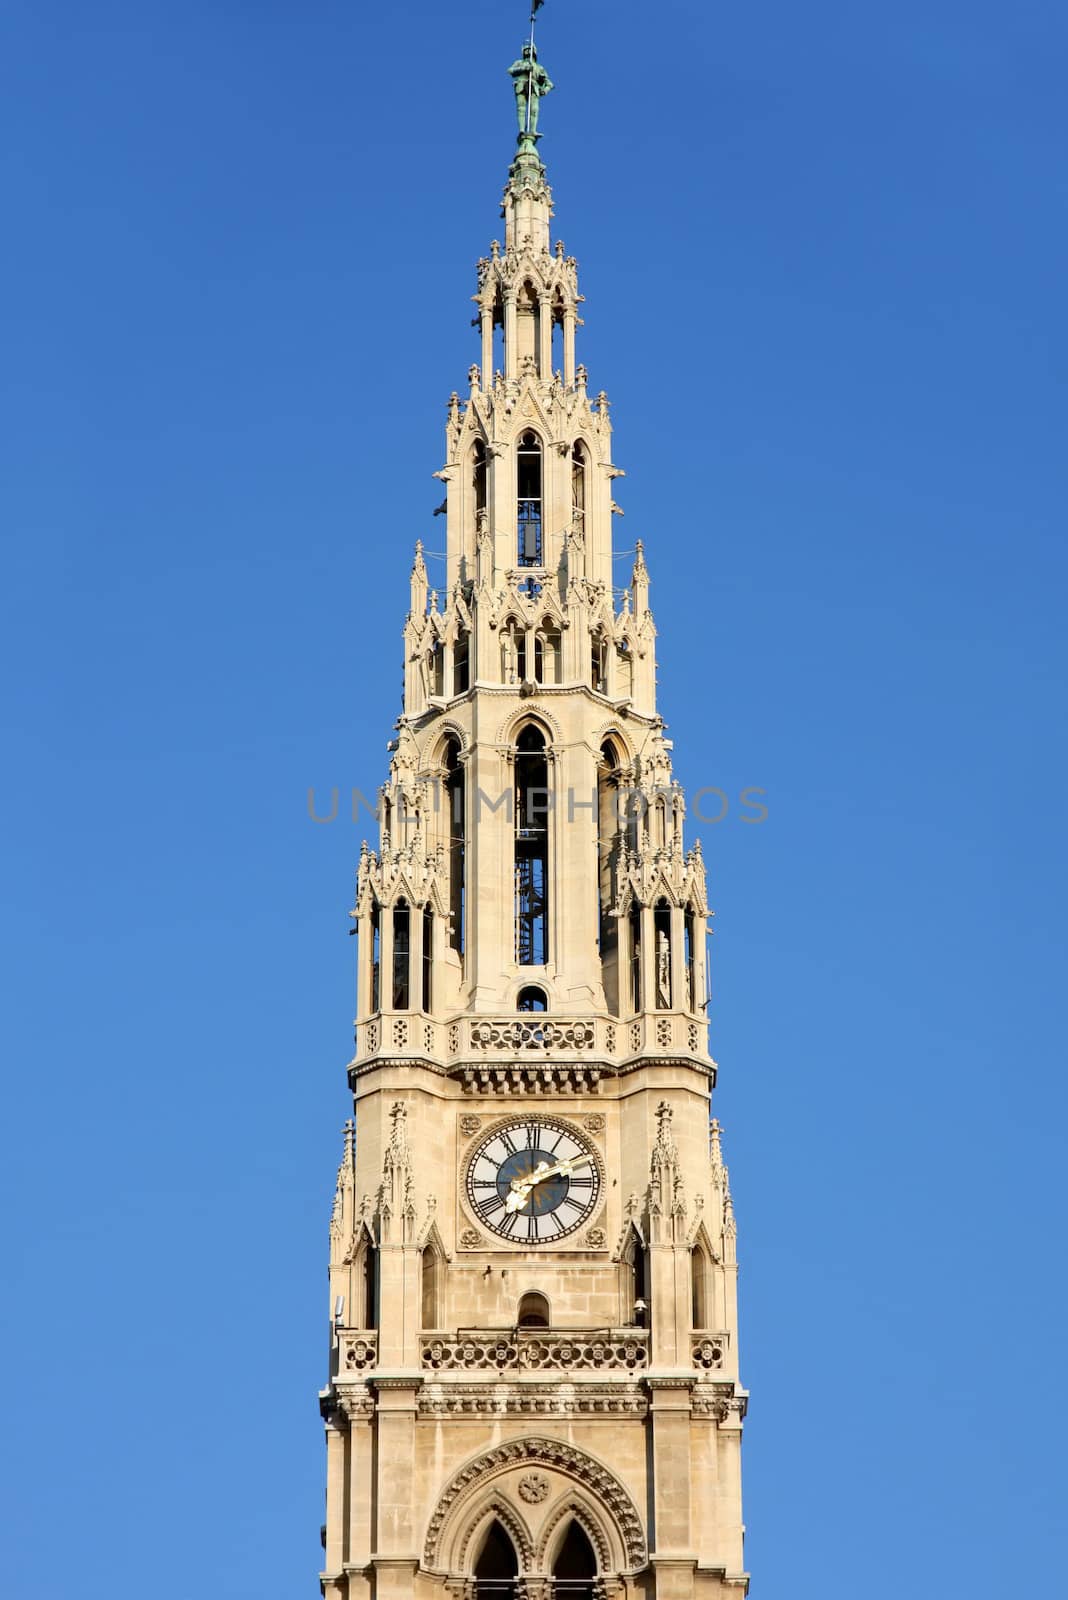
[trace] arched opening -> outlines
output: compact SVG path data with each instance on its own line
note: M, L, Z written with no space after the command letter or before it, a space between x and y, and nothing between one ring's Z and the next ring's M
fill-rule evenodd
M548 1010L546 992L538 986L526 986L519 991L516 1002L516 1010L522 1012L545 1012Z
M656 1009L670 1009L672 1004L671 943L671 911L667 901L660 899L654 909L654 938L656 985Z
M517 510L518 566L541 566L543 562L542 515L542 449L537 434L528 430L520 438L517 450Z
M526 370L535 372L541 377L539 365L541 312L539 297L534 287L529 281L525 281L520 287L517 297L517 364L520 377Z
M522 683L527 677L526 630L522 623L511 617L505 621L500 630L501 648L501 673L502 681L507 684Z
M619 1014L619 925L615 911L618 894L618 878L621 849L619 806L621 769L618 751L612 740L606 740L601 747L597 775L597 840L598 938L606 1003L610 1011Z
M440 697L444 694L444 647L441 640L435 640L428 657L429 694Z
M590 685L593 690L600 693L605 693L607 688L606 667L606 649L604 637L600 629L596 629L591 636L590 659Z
M560 681L560 666L561 644L560 633L554 628L545 627L536 635L535 656L535 678L538 683L554 685Z
M432 1240L423 1250L421 1261L421 1325L424 1330L438 1330L443 1324L441 1299L442 1281L442 1258Z
M444 785L447 815L449 874L449 944L460 954L464 948L464 899L466 824L465 789L464 771L460 763L460 747L457 740L451 738L445 746L444 761L446 776Z
M393 911L392 1006L394 1010L407 1010L410 1004L410 911L406 901L399 901Z
M622 698L633 698L634 686L634 657L628 640L624 638L619 643L616 659L617 673L616 694Z
M577 1520L572 1520L553 1566L555 1600L594 1600L597 1565L596 1555L588 1535Z
M381 929L380 908L376 902L371 913L371 983L370 1006L371 1013L377 1013L381 1008Z
M432 907L428 906L423 909L422 922L421 980L421 1009L428 1014L432 1011L433 989L433 963L434 917Z
M554 374L563 375L564 361L564 304L562 295L558 289L553 301L551 324L551 366Z
M483 386L487 389L492 387L497 374L503 375L505 364L504 335L504 309L501 294L497 292L493 310L493 336L492 373L484 375Z
M648 1326L648 1296L645 1248L637 1232L632 1228L622 1254L622 1321L625 1326Z
M696 962L695 958L696 944L695 919L692 908L687 908L684 920L684 958L686 989L686 1003L690 1011L697 1012L698 1002L696 988Z
M360 1326L365 1329L377 1328L377 1252L366 1234L356 1262L356 1284L357 1306L361 1315Z
M487 506L487 456L485 444L482 440L476 440L472 450L471 465L473 499L476 519L479 512L485 511Z
M524 1294L520 1300L517 1313L517 1328L548 1328L550 1324L550 1311L548 1299L541 1292L531 1291Z
M640 906L635 905L630 908L628 921L629 941L631 1004L633 1012L639 1012L642 1008L642 944L641 933L642 923Z
M516 1552L511 1540L499 1521L495 1520L489 1528L474 1569L476 1600L514 1600L519 1567Z
M521 965L544 965L548 960L548 835L550 804L547 755L544 734L531 723L521 731L516 743L515 770L515 902L516 962Z
M467 692L470 685L470 635L465 628L461 627L457 630L453 646L453 694L457 695Z
M587 482L586 463L586 452L581 442L576 442L572 449L571 460L572 531L581 535L586 533L586 486Z
M711 1326L709 1265L705 1250L698 1242L693 1248L691 1254L692 1322L693 1329L706 1329Z

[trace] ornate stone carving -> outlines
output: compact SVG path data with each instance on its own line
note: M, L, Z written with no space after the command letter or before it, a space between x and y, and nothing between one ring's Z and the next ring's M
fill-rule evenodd
M471 1137L477 1134L482 1124L480 1117L473 1115L463 1115L460 1120L460 1128L461 1134L465 1137Z
M695 1367L707 1371L722 1369L725 1353L725 1339L721 1334L695 1337L692 1348L692 1363Z
M582 1020L513 1019L489 1019L476 1021L470 1029L470 1044L472 1049L501 1051L522 1050L537 1050L561 1048L571 1051L585 1051L593 1048L596 1036L593 1023Z
M484 1243L483 1235L471 1226L462 1230L459 1239L460 1245L466 1249L477 1249Z
M377 1334L372 1332L364 1333L343 1332L339 1337L339 1371L351 1375L362 1373L375 1366L377 1359Z
M648 1365L648 1341L645 1332L636 1330L634 1335L622 1337L596 1332L547 1332L540 1330L530 1335L478 1333L463 1339L430 1338L422 1342L421 1363L426 1371L591 1370L642 1370Z
M517 1491L521 1499L530 1504L539 1504L548 1496L550 1488L549 1480L542 1473L532 1472L524 1475L518 1482Z
M580 1386L563 1386L556 1382L539 1385L525 1383L517 1387L497 1380L488 1385L483 1382L471 1384L436 1384L429 1381L419 1393L418 1414L430 1417L458 1416L477 1417L528 1416L532 1417L615 1416L644 1417L648 1412L648 1398L639 1386L616 1380L602 1388L585 1382Z
M603 1249L606 1244L606 1235L604 1229L600 1227L593 1227L588 1230L584 1237L584 1242L590 1249Z
M565 1442L548 1438L528 1437L506 1442L477 1456L456 1474L441 1496L428 1525L424 1548L424 1564L429 1567L437 1566L439 1540L450 1512L463 1494L492 1475L527 1463L543 1465L576 1479L603 1505L613 1520L623 1543L629 1568L637 1571L646 1561L646 1542L640 1516L628 1492L608 1469L585 1452Z
M604 1132L605 1126L605 1119L603 1115L598 1113L594 1113L587 1116L584 1120L584 1125L589 1132L595 1134L600 1134Z

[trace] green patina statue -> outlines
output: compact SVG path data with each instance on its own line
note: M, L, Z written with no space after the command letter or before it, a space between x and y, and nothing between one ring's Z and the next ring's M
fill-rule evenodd
M537 135L539 100L553 89L553 85L544 67L538 62L536 49L532 41L524 45L522 57L513 63L508 70L514 84L520 143L524 135Z

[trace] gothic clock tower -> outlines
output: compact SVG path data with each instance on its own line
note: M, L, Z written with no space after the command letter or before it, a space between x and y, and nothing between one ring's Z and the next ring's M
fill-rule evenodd
M465 399L451 395L446 422L447 568L443 592L432 591L417 543L404 634L404 698L380 804L380 848L361 850L354 915L359 936L356 1050L348 1071L356 1118L347 1125L330 1230L331 1372L321 1397L328 1456L323 1594L330 1600L697 1600L744 1595L739 1447L747 1397L738 1380L735 1225L718 1127L709 1114L715 1067L706 1044L705 873L699 847L683 847L683 801L656 702L655 635L643 547L637 543L629 588L612 587L613 466L608 398L591 394L576 346L580 297L574 258L550 237L551 195L537 150L539 101L552 89L531 37L512 69L520 133L503 200L504 236L477 265L480 350Z

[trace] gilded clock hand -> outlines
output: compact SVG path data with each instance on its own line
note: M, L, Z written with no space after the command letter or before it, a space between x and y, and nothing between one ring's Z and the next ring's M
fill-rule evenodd
M576 1157L550 1165L543 1162L531 1173L522 1179L513 1179L510 1186L511 1192L505 1201L506 1211L518 1211L527 1203L531 1190L547 1178L558 1175L570 1176L576 1161Z

